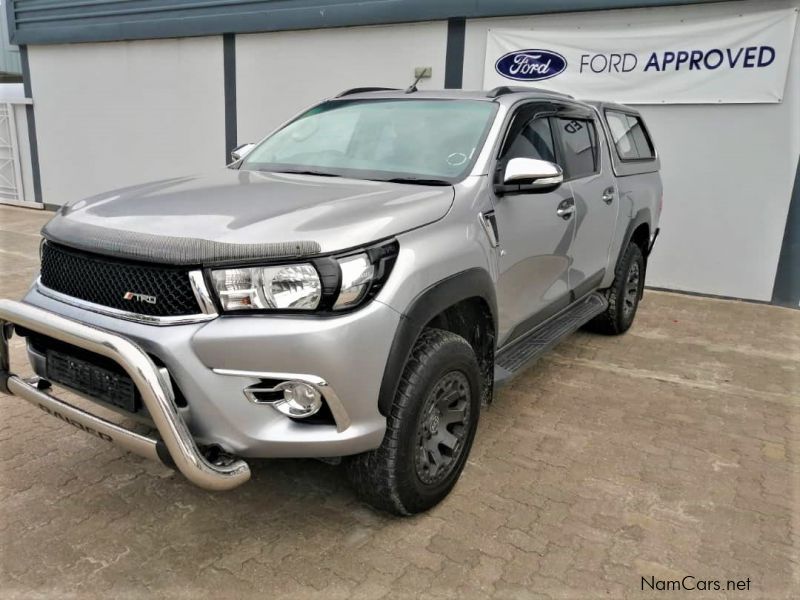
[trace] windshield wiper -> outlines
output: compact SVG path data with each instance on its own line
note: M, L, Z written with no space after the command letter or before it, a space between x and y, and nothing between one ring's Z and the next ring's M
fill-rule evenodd
M272 171L270 172L292 174L309 175L325 177L340 177L342 176L334 173L312 170L302 170L284 169L286 170Z
M398 177L378 181L406 184L426 185L433 186L448 186L452 185L451 182L442 179L407 177Z

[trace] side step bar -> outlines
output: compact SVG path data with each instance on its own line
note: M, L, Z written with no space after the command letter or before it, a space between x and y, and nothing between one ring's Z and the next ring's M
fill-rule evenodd
M87 433L116 444L122 448L150 459L159 460L170 466L174 466L193 483L207 490L228 490L245 483L250 477L250 469L244 461L238 459L222 464L213 464L206 459L198 448L181 416L175 408L172 388L162 378L157 367L144 351L128 339L24 303L0 299L0 391L21 397L51 415L75 426ZM9 341L13 334L14 324L104 356L113 360L123 367L135 384L160 435L160 440L138 434L56 398L39 388L35 383L26 381L10 372Z
M587 296L563 312L552 318L521 338L498 352L495 361L494 379L496 388L500 387L528 368L545 353L554 347L560 340L574 332L592 319L606 310L608 303L604 296L596 292Z

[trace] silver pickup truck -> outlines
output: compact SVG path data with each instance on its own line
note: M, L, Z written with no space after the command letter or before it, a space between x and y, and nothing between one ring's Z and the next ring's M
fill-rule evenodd
M228 490L249 480L248 457L312 457L342 462L359 495L377 508L405 515L427 510L449 494L465 466L482 407L490 403L495 389L521 372L560 339L584 325L603 334L621 334L630 327L642 294L647 260L657 234L662 195L658 154L638 111L607 102L586 102L544 90L501 87L488 92L395 90L375 88L352 89L306 110L260 142L236 148L231 165L203 175L162 180L65 204L43 230L40 274L22 301L0 300L0 390L23 398L53 416L131 452L165 462L205 489ZM150 427L147 435L56 397L53 383ZM8 340L22 335L36 378L23 378L10 371Z

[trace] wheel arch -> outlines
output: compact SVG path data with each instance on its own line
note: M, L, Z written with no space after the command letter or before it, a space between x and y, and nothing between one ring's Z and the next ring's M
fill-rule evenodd
M640 248L646 261L649 252L652 218L649 208L641 208L629 222L626 230L624 239L620 251L620 257L624 254L625 250L630 242L636 243Z
M385 416L389 414L403 370L413 347L425 327L432 326L453 332L465 338L474 349L483 373L484 380L483 400L488 401L491 397L494 362L494 350L497 327L497 306L494 282L486 269L474 268L457 273L425 289L412 301L399 322L385 368L379 392L378 407L381 414Z
M628 223L622 245L617 259L617 263L623 259L628 245L632 242L639 246L644 260L644 273L641 277L646 278L648 258L650 247L652 215L649 208L641 208ZM639 298L642 299L644 291L644 286L642 286L642 291Z

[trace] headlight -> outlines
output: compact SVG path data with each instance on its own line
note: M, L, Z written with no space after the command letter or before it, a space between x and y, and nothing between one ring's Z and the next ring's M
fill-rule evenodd
M340 292L333 306L334 310L339 310L356 305L363 299L372 284L375 271L374 265L370 261L366 253L338 260L341 271L341 287Z
M392 240L371 246L359 251L338 256L319 256L297 264L219 269L210 271L210 278L223 312L291 312L302 311L329 314L347 311L362 305L376 295L388 278L399 251L398 241Z
M316 269L310 264L228 269L211 271L212 281L224 311L265 309L315 310L319 306L322 295L322 286Z

